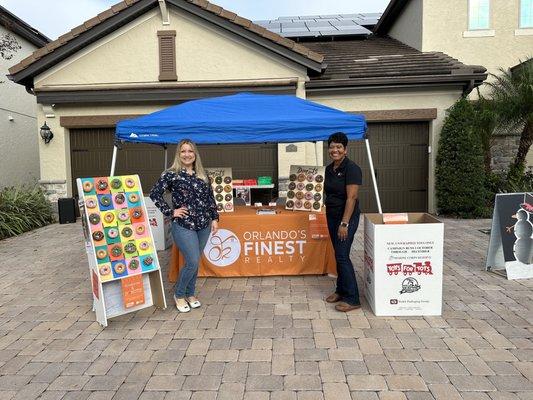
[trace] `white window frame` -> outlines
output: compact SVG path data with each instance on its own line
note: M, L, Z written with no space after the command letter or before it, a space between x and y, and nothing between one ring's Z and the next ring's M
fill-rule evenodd
M519 0L519 9L518 11L519 13L518 28L522 30L531 29L533 29L533 20L530 26L523 26L521 25L522 19L522 6L524 2L524 0Z
M471 28L470 21L471 23L471 8L472 0L468 0L467 21L467 30L470 31L479 31L490 30L491 24L492 9L491 4L491 0L487 0L488 2L488 27L484 28Z

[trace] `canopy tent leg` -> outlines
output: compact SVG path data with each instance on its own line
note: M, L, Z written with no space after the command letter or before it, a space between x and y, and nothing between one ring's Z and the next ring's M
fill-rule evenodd
M379 195L377 185L374 168L373 162L371 154L369 142L368 138L365 138L365 142L367 153L370 169L370 173L372 178L375 195L379 213L382 214L382 209Z
M315 158L315 162L316 166L319 166L318 155L318 145L316 141L314 142Z
M162 170L166 170L168 165L168 147L166 146L164 146L165 153L164 154L164 169Z
M118 149L118 146L115 144L113 151L112 161L111 165L110 176L114 176L116 161Z

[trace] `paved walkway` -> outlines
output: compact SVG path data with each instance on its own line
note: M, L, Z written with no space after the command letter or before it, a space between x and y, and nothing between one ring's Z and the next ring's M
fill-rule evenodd
M199 295L205 306L186 315L180 315L171 307L164 311L152 308L114 319L105 330L96 323L91 307L91 293L80 225L53 225L0 243L0 399L97 399L220 400L411 399L533 399L533 280L509 281L483 270L488 237L477 229L490 227L489 220L463 221L447 220L445 235L444 313L442 317L412 318L376 318L366 305L360 310L347 314L335 312L323 299L333 288L333 279L326 277L283 277L199 280ZM353 256L358 268L362 265L361 228ZM165 281L167 297L170 301L170 287ZM169 257L161 253L163 265Z

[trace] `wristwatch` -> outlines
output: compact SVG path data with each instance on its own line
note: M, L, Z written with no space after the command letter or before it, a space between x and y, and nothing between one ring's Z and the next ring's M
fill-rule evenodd
M345 227L346 229L349 225L349 223L345 222L341 222L340 225L340 227Z

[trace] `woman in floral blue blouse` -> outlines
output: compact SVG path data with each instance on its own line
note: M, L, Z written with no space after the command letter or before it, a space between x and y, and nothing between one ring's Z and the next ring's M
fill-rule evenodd
M214 198L196 146L192 141L185 139L178 144L173 164L168 170L164 171L159 179L150 192L150 197L165 216L172 217L172 233L174 241L184 256L185 266L180 269L179 277L175 287L174 297L177 309L181 312L188 312L192 308L197 308L201 306L200 302L195 296L195 288L200 258L209 236L210 232L215 233L218 229L218 214ZM165 191L170 191L172 199L172 207L167 204L163 197Z

